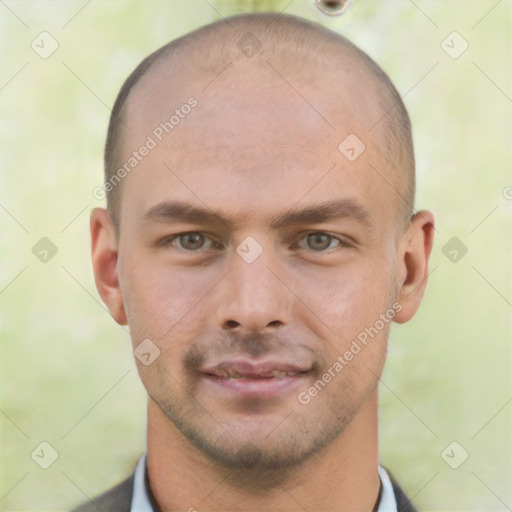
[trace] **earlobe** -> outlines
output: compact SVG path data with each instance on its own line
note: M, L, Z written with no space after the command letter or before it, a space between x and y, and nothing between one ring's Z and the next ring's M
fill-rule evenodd
M434 234L434 217L430 211L420 211L415 214L405 235L400 250L400 273L402 281L402 286L398 295L398 301L402 306L402 310L395 316L394 320L399 323L404 323L411 319L417 311L426 288L428 277L428 261L432 250Z
M117 270L118 253L117 240L114 226L107 211L102 208L95 208L91 213L90 224L92 251L92 261L96 287L101 297L107 306L112 316L120 325L127 325L127 318L124 306L124 302L119 282Z

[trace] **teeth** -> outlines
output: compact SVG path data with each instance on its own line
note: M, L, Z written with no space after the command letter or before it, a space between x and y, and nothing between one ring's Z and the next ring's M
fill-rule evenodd
M264 379L269 379L274 378L281 379L290 376L294 376L298 373L293 371L280 370L278 369L271 371L252 376L248 375L244 375L239 373L234 368L224 367L219 367L211 372L211 374L221 378L241 378Z

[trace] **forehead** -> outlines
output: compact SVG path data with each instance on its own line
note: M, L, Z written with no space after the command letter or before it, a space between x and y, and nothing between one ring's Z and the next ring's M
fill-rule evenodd
M259 213L277 212L299 201L320 202L337 197L354 197L367 204L375 215L386 215L391 206L390 195L371 166L382 166L382 144L378 137L368 131L368 126L382 114L373 84L363 82L356 88L359 72L348 73L344 83L337 80L335 75L312 75L308 82L294 76L284 61L275 61L272 66L265 62L252 69L234 63L213 79L207 76L178 84L171 82L168 68L162 68L160 73L153 73L139 85L127 105L125 119L130 129L125 132L122 151L125 159L145 146L152 146L123 182L122 223L133 222L154 205L173 197L247 213L247 219L257 220Z
M354 52L326 43L326 55L318 55L318 50L312 51L296 48L290 42L286 48L249 59L235 49L238 56L233 56L233 48L226 44L204 56L200 53L201 47L198 42L191 48L178 49L156 61L133 88L125 107L125 121L147 132L186 98L193 96L200 102L203 113L212 109L228 95L231 102L230 109L236 109L239 116L244 119L243 106L252 104L257 106L270 101L276 106L285 109L291 105L291 114L301 107L299 114L303 114L306 107L324 120L325 127L335 131L343 127L344 120L350 120L353 129L355 120L361 130L367 130L375 125L389 107L389 93L376 76ZM376 130L372 137L378 136Z

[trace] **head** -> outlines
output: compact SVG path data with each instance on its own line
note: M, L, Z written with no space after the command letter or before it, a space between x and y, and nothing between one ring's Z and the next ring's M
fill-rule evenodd
M144 346L146 361L136 360L143 384L170 429L211 460L232 467L282 467L300 463L339 437L358 416L376 414L368 405L375 395L385 359L390 324L408 321L418 309L425 287L433 233L433 218L429 212L414 213L414 161L410 123L404 105L386 74L364 53L346 39L318 25L292 16L263 13L237 16L206 26L166 45L143 61L123 85L112 112L105 153L108 210L94 209L91 219L94 273L98 290L117 323L129 324L134 350ZM221 376L247 369L247 363L290 367L290 377L277 376L281 391L268 393L258 387L248 394L232 390L242 381Z

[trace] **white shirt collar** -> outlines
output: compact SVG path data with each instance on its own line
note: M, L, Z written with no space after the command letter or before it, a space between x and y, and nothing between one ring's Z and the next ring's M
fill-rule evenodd
M140 458L135 469L132 502L130 512L154 512L150 502L145 482L145 476L146 454L143 454ZM392 485L389 476L383 467L379 466L378 470L382 485L382 489L381 498L379 503L378 512L397 512L397 505Z
M389 476L384 468L378 465L378 470L382 485L382 491L378 509L378 512L397 512L397 505L395 496L392 484Z
M130 512L154 512L150 502L145 482L145 476L146 454L144 453L139 459L135 470L134 477L133 492Z

